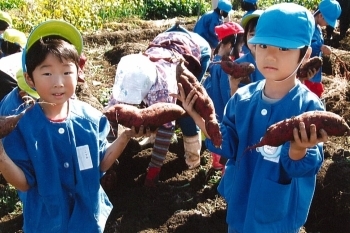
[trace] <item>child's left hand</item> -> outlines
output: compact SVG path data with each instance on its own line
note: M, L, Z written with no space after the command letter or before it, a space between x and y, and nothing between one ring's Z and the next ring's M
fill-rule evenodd
M326 131L322 129L319 130L321 137L317 137L317 130L315 125L310 125L310 130L309 134L310 136L308 138L308 132L306 131L304 122L299 123L299 131L296 127L293 131L294 141L291 141L291 144L289 154L292 159L297 160L302 158L305 156L307 148L310 148L321 142L325 142L328 141L328 136Z

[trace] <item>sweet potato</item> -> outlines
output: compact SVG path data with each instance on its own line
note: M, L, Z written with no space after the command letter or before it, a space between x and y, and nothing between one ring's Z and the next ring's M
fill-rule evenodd
M156 130L159 126L177 119L187 114L183 108L176 104L159 102L150 106L146 108L139 108L135 106L126 104L116 104L103 111L104 115L108 118L108 120L114 123L117 123L129 128L130 128L134 125L137 132L142 124L146 128L150 127L151 131Z
M216 64L220 64L225 73L226 73L237 79L240 78L248 76L253 72L255 71L255 66L251 63L247 62L239 63L233 61L225 56L223 56L221 61L215 62L212 63Z
M300 67L297 72L297 77L301 79L303 79L307 78L309 70L316 69L316 71L320 70L321 66L322 68L322 62L323 64L322 58L321 58L317 56L310 58L307 62Z
M310 111L301 114L295 117L290 118L276 123L270 126L260 142L248 148L248 149L252 149L266 145L277 147L285 143L285 142L294 140L293 133L293 128L299 128L299 123L304 121L306 132L310 133L310 125L315 124L318 136L320 136L319 131L320 129L324 129L327 132L328 136L350 136L350 128L342 117L334 113L327 111Z
M220 147L222 143L222 137L216 116L214 105L212 100L207 93L205 89L199 82L195 76L186 68L183 61L177 65L176 70L176 77L178 82L182 84L186 97L190 91L194 89L198 97L194 105L194 108L203 119L204 119L205 123L206 130L214 145Z

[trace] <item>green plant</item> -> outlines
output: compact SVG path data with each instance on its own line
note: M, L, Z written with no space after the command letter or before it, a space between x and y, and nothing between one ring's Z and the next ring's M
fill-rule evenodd
M22 204L19 199L17 193L16 189L12 186L8 184L4 185L0 185L0 216L16 211L17 212L22 210Z

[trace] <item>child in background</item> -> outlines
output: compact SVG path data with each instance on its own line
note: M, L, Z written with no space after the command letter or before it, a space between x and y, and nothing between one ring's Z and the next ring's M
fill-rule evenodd
M211 64L209 67L209 71L210 75L206 78L203 84L208 94L213 101L217 118L217 120L221 123L225 105L231 96L228 76L222 69L220 64ZM215 27L215 31L217 35L219 40L219 44L215 50L213 61L220 61L222 58L222 56L229 56L233 50L234 60L238 58L242 47L244 30L240 25L234 22L229 22ZM211 152L212 158L212 168L216 170L223 170L224 165L220 163L220 155Z
M222 148L216 148L207 137L206 144L208 149L228 158L225 173L220 182L218 190L227 202L227 214L228 232L254 233L267 232L280 232L297 233L306 221L316 184L316 175L323 162L323 143L328 140L327 132L312 125L307 132L303 121L293 131L294 139L276 147L266 145L255 149L247 149L260 141L266 132L267 128L275 123L309 111L324 111L324 107L320 99L299 82L296 76L296 72L304 58L309 58L311 51L310 46L315 24L312 14L305 8L293 3L280 3L272 6L265 10L259 19L254 37L250 39L249 43L256 44L256 65L266 79L239 88L233 97L227 103L220 128L223 138ZM206 133L203 119L192 109L197 97L192 90L186 98L179 83L180 94L179 98L187 112L193 117L200 128Z
M3 32L7 29L11 27L12 27L12 19L10 15L6 12L0 10L0 58L4 57L3 56L1 49L1 44L3 40L2 37Z
M217 46L219 42L217 37L215 33L215 27L223 23L223 18L226 18L228 15L232 10L232 5L230 1L228 0L219 0L218 3L217 8L202 15L195 25L193 31L201 36L209 43L212 50L214 50Z
M241 24L244 28L244 44L248 50L248 52L243 56L236 60L237 64L238 63L248 62L251 63L256 67L255 54L255 52L256 46L252 44L248 43L248 40L254 37L257 23L260 16L263 12L263 10L255 10L255 11L247 15L242 18ZM248 83L263 80L264 78L260 71L256 68L256 70L249 75L249 80L248 78L243 80L238 79L238 80L233 77L229 77L231 92L232 95L236 92L238 88L247 84Z
M323 55L328 56L331 54L331 48L324 44L324 40L321 27L324 27L328 25L335 27L337 19L341 13L341 9L339 3L334 0L323 0L318 4L318 9L314 12L315 30L312 39L311 48L312 46L312 52L311 57L319 56L322 57ZM304 84L313 92L319 97L321 97L323 92L324 92L324 88L322 82L322 67L315 75L314 77L309 80L304 80Z
M141 54L132 54L123 57L118 65L112 94L109 101L108 106L120 103L134 104L139 105L142 101L147 107L159 102L172 103L176 103L176 99L168 94L178 92L176 77L176 67L180 58L184 58L189 63L187 67L197 78L200 81L208 67L211 53L211 48L207 41L196 33L190 32L178 25L175 26L162 33L158 34L151 42L148 48ZM168 151L175 128L175 122L169 122L158 128L155 139L150 163L149 163L144 185L151 188L156 187L164 160ZM201 134L199 129L191 117L187 116L177 120L183 135L183 139L185 154L185 161L189 169L194 169L200 165L200 154L202 145ZM138 76L138 80L133 78Z
M106 137L109 132L110 128L107 118L99 111L85 103L71 98L74 93L77 84L79 59L83 46L82 37L76 28L67 22L56 20L48 20L36 26L29 36L23 55L23 69L26 82L31 88L35 88L40 97L31 109L27 110L14 130L2 140L0 152L0 171L6 180L20 191L26 192L26 200L23 211L24 219L23 231L27 233L70 232L103 232L112 206L100 184L100 178L121 154L130 138L141 134L136 134L134 129L126 129L112 144L108 144Z

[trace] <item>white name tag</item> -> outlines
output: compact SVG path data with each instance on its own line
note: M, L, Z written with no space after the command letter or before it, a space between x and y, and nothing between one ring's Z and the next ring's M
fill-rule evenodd
M85 146L80 146L76 148L78 157L79 166L80 170L81 170L91 169L93 167L92 163L91 156L88 145L83 145Z

